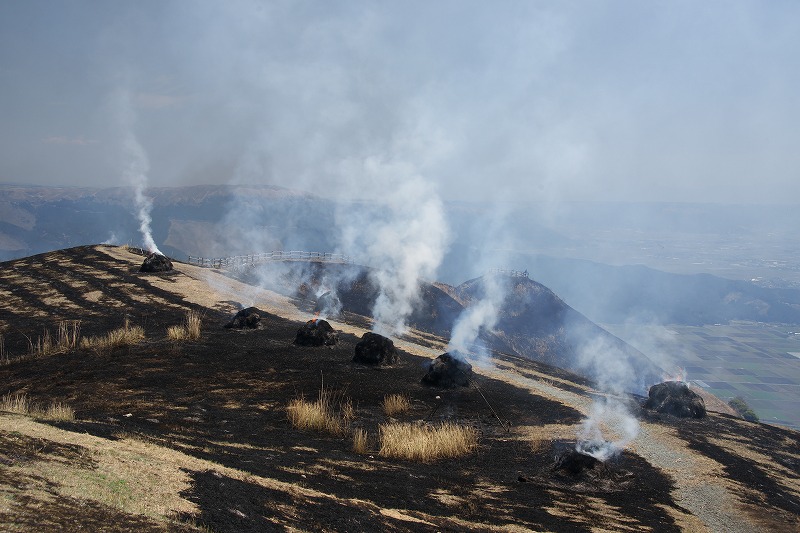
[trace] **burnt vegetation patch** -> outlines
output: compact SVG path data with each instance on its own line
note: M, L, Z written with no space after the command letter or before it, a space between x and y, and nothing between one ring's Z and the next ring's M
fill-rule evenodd
M431 361L425 374L422 378L422 383L429 386L441 388L446 388L465 387L469 386L473 374L472 369L472 365L467 362L463 355L457 353L444 353Z
M698 394L689 389L686 383L675 381L668 381L651 386L644 407L661 413L681 418L702 418L706 416L706 410L704 401Z
M181 495L198 506L199 515L183 516L170 530L197 530L186 522L215 531L329 530L348 531L456 531L514 527L552 531L639 530L678 531L672 516L684 513L673 500L674 485L669 476L628 450L606 466L576 469L557 456L568 444L559 440L534 449L516 428L579 424L584 415L574 408L510 382L474 373L468 387L430 388L420 381L433 360L397 348L397 362L383 367L353 363L353 356L362 336L341 332L337 343L324 349L294 343L301 323L259 311L258 327L238 335L219 326L232 319L229 310L204 309L206 322L219 325L203 329L200 341L175 349L164 337L165 328L181 321L190 305L180 296L154 286L148 280L165 281L162 276L138 276L129 266L88 247L60 252L72 265L48 257L47 264L14 262L29 279L41 272L61 283L59 293L83 307L76 310L65 304L43 304L36 291L23 283L26 306L53 312L45 318L7 305L0 308L2 323L15 325L6 340L33 334L53 316L66 320L80 319L96 335L118 327L123 320L103 304L103 297L124 301L124 311L145 328L147 342L102 354L80 349L51 358L17 360L0 366L0 381L11 391L21 390L40 401L65 401L75 409L76 420L50 425L107 439L134 438L212 462L218 470L187 471L191 485ZM57 502L51 506L38 499L0 516L0 526L16 523L33 530L79 527L87 529L156 530L160 525L117 509L60 497L42 481L10 476L7 461L33 461L32 451L44 443L0 431L0 485L18 490L39 482ZM387 394L404 394L410 406L393 416L400 422L436 425L449 421L476 430L476 450L465 456L422 463L379 455L375 441L388 416L383 407ZM740 476L738 459L720 454L711 439L716 434L733 436L750 427L756 451L780 462L782 470L797 473L793 450L799 445L795 433L714 416L705 420L667 418L702 454L714 454L731 465L730 476L761 483L778 498L792 497L764 468L752 478ZM291 426L287 411L291 401L299 397L315 399L324 388L352 400L353 413L346 430L361 429L373 438L364 454L351 450L351 435L311 431ZM581 392L588 382L567 372L506 353L497 358L524 373L551 375L564 390ZM48 460L81 461L82 449L54 445L47 449ZM102 293L96 301L82 298L87 289ZM774 504L790 519L795 506ZM167 282L182 278L179 265ZM159 298L156 306L147 296ZM102 281L91 276L108 275Z
M339 333L325 320L316 318L308 321L299 328L295 337L294 343L301 346L333 346L339 341Z
M605 461L576 449L575 441L554 441L548 452L552 460L546 463L530 478L522 476L518 479L522 482L532 481L541 485L589 493L601 493L634 492L643 488L642 484L653 482L656 476L649 466L640 462L638 456L626 451L621 451Z
M239 310L224 326L225 329L258 329L261 318L264 312L255 307L250 307Z

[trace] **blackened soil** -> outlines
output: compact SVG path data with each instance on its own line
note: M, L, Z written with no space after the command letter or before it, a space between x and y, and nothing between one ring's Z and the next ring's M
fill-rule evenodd
M800 512L800 497L788 487L781 483L781 479L800 480L800 462L797 458L797 453L800 448L800 436L797 432L763 424L745 422L727 415L721 415L702 420L681 421L670 417L666 420L676 426L681 437L686 440L691 448L722 465L728 477L736 480L741 489L739 496L743 501L751 505L750 513L768 527L775 523L782 524L797 523ZM746 447L763 460L757 461L732 452L728 444Z
M81 319L84 330L97 335L120 326L120 309L82 298L83 293L95 289L125 304L124 313L146 327L147 342L101 355L83 350L37 359L22 359L0 367L0 381L6 391L20 391L41 402L62 401L74 407L78 421L58 424L67 429L109 438L131 434L244 473L244 481L211 470L190 472L193 486L182 494L200 508L199 522L214 531L267 531L294 528L315 531L463 531L509 526L548 531L637 530L676 531L669 509L679 509L671 497L672 480L636 455L624 454L620 468L626 478L615 489L582 486L549 476L555 457L552 449L535 450L515 432L515 427L579 423L579 411L505 382L476 375L472 386L450 390L431 389L419 383L430 360L401 351L399 363L386 367L369 367L352 363L357 336L344 333L333 347L302 347L293 343L299 324L265 313L257 330L238 331L222 328L231 315L205 308L202 340L175 345L165 339L166 326L179 324L190 305L174 292L152 288L146 277L90 247L59 252L81 268L63 266L56 255L13 262L15 271L57 288L65 298L82 304L79 310L47 302L31 286L7 280L14 295L47 314L43 317L5 307L0 312L0 320L13 326L5 332L8 348L16 350L26 338L63 319ZM425 464L382 458L374 441L370 454L353 453L351 438L296 430L287 421L286 404L297 397L316 398L322 387L354 402L354 426L364 428L376 440L379 425L387 420L380 407L385 394L404 393L412 399L412 409L399 420L436 422L450 420L474 426L479 432L478 451L460 459ZM92 505L75 510L75 502L61 500L36 519L25 515L22 523L66 529L98 529L98 521L108 519L119 530L149 530L156 526L139 517ZM685 436L702 453L713 453L739 467L704 441L703 432ZM4 443L14 450L4 460L24 460L25 445L4 434ZM81 450L53 449L49 455L66 461ZM246 479L247 474L276 481L275 489ZM778 492L774 504L790 513L794 508ZM93 272L114 274L114 281L94 279ZM166 279L181 283L180 264ZM158 296L158 305L132 294ZM754 471L753 482L770 482ZM84 281L79 289L71 288L71 279ZM399 519L393 509L401 510L408 517ZM516 365L526 365L524 358L513 358ZM510 427L496 418L489 404ZM568 372L557 376L569 382ZM542 372L545 365L528 367ZM790 462L790 455L775 458Z

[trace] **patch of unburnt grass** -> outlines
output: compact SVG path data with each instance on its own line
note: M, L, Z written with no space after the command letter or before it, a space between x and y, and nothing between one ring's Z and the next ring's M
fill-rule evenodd
M48 405L44 406L30 400L26 394L16 393L13 394L9 393L2 396L0 400L0 411L2 411L29 416L40 419L56 421L73 421L75 418L74 410L67 404L60 402L53 402Z
M132 325L126 317L123 327L110 331L106 335L83 338L80 344L81 348L94 350L98 353L106 353L116 348L138 344L145 339L144 329L140 326Z
M353 452L360 454L364 454L368 453L370 441L369 434L366 429L362 428L356 428L353 433Z
M392 394L385 396L382 402L382 407L383 411L387 416L392 417L406 413L411 409L411 401L408 395L404 394Z
M439 425L433 425L418 423L395 423L382 424L379 428L380 447L379 455L386 457L403 459L426 463L442 459L455 458L470 454L477 448L478 434L475 428L449 422L445 422Z
M183 324L167 327L167 335L168 339L175 342L179 342L191 340L198 340L201 336L202 317L197 311L191 310L187 312Z
M42 335L38 337L35 341L28 339L29 346L28 351L28 355L32 357L43 357L58 354L67 353L78 347L80 339L80 321L61 321L57 327L57 331L55 337L51 334L49 329L45 329Z
M336 393L322 387L316 400L310 401L301 396L290 401L287 407L287 415L292 426L299 429L312 430L340 436L346 432L354 416L354 409L351 401L344 399L340 393Z

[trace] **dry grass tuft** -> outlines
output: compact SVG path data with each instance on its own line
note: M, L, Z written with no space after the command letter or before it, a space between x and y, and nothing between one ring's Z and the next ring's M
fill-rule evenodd
M57 354L66 353L73 350L78 347L80 336L80 321L61 321L58 326L56 338L53 338L49 330L45 329L42 335L34 342L28 339L29 344L28 355L35 357L42 357Z
M411 407L411 402L409 397L404 394L392 394L384 397L382 404L383 411L388 416L393 417L408 412Z
M4 411L33 417L41 419L63 421L71 421L75 419L74 410L69 406L60 402L51 403L47 408L42 408L32 402L28 399L27 395L18 393L12 394L10 393L3 396L0 400L0 411Z
M66 404L59 402L53 403L44 410L42 418L49 420L66 421L71 421L75 419L75 413L73 408Z
M343 400L323 387L320 391L317 401L312 402L306 401L303 397L292 400L287 407L288 418L293 427L300 429L308 429L338 435L345 433L354 415L354 409L351 402Z
M406 423L396 423L384 424L380 426L380 448L379 452L380 456L397 458L428 463L439 459L459 457L471 453L477 446L477 432L474 428L446 422L438 426Z
M104 336L92 337L82 339L80 347L94 350L99 353L105 353L115 348L137 344L145 339L144 330L141 326L132 326L126 317L124 327L114 330Z
M13 394L9 393L4 395L0 401L0 410L12 413L28 415L30 413L31 405L26 395L17 393Z
M196 340L200 339L201 333L201 326L202 320L200 314L194 310L190 310L187 314L184 323L178 326L170 326L167 330L167 336L169 340L180 342L188 340Z
M365 429L361 428L357 428L354 432L353 437L353 452L360 454L366 454L369 449L369 437L368 433Z
M195 340L199 339L201 335L201 328L202 322L201 315L197 311L191 310L186 314L186 322L185 326L188 333L190 339Z

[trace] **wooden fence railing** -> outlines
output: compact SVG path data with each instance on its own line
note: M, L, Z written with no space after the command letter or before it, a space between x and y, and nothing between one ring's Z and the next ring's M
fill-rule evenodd
M257 264L275 261L312 261L336 263L352 263L352 258L343 254L323 252L289 251L273 251L263 253L214 258L209 258L193 256L188 256L188 263L193 265L210 268L227 269L239 268Z

